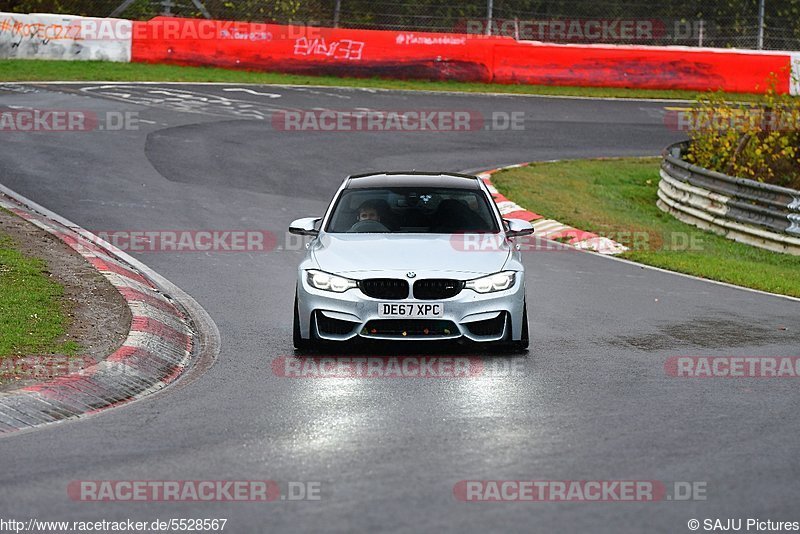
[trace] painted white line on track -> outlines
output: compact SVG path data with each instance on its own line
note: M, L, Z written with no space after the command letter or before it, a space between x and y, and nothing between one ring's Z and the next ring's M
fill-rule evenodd
M272 99L279 98L283 96L276 93L270 93L258 92L254 90L237 87L231 88L224 88L223 91L228 92L240 92L258 96L265 96Z
M207 86L228 87L233 86L250 85L254 87L270 87L300 89L310 88L319 89L330 89L367 92L373 94L383 92L441 95L466 96L516 97L604 101L666 103L693 103L690 99L651 98L635 97L600 97L565 95L548 95L524 93L469 91L456 91L420 89L404 89L372 88L349 86L305 84L232 83L228 82L165 82L143 81L126 82L110 81L93 81L17 81L2 82L6 85L83 85L96 83L111 85L156 85Z

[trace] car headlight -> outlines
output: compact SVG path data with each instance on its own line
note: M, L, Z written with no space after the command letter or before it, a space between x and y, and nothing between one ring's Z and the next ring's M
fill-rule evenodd
M516 273L513 271L505 271L466 282L466 288L471 289L479 293L488 293L506 290L513 286L515 282L515 277Z
M356 281L317 270L307 270L307 281L310 286L320 290L330 291L338 293L342 293L358 286Z

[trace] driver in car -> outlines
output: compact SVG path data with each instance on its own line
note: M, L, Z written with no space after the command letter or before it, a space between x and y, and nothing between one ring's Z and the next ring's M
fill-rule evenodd
M381 222L381 215L379 212L378 202L371 200L363 202L359 209L358 221L362 221L369 220L379 222Z
M389 211L390 209L386 201L375 199L364 201L359 207L357 220L349 231L352 232L384 232L391 231L392 225L390 221L391 217Z

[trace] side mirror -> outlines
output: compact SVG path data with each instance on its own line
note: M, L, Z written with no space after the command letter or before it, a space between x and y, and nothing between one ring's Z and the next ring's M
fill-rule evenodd
M291 234L306 236L317 236L320 232L316 227L317 223L322 219L318 217L312 217L308 218L304 218L293 221L288 229Z
M507 228L506 230L506 234L508 238L530 235L534 233L534 228L530 222L519 219L504 219L504 222Z

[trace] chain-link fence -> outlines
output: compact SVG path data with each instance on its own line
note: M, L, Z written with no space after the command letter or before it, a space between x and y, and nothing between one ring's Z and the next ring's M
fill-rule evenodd
M295 23L365 29L387 29L411 31L458 32L507 35L519 39L555 42L701 46L800 50L800 0L711 0L701 3L694 0L666 0L662 2L606 0L465 0L461 2L454 0L0 0L0 11L65 13L95 16L114 16L136 19L146 19L163 14L177 16L260 22Z

